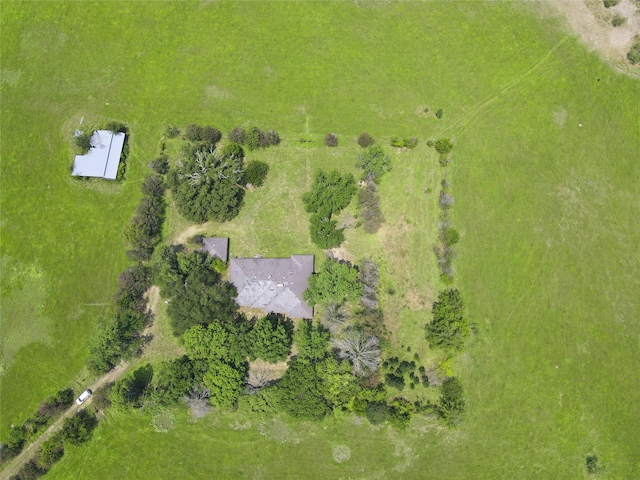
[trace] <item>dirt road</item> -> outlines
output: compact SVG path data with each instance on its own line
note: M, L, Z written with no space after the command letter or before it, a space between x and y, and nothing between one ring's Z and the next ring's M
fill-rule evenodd
M73 404L65 413L44 431L35 441L30 444L0 472L0 480L6 480L17 474L24 464L33 458L42 444L61 428L65 419L73 415L82 408L91 403L92 396L81 405ZM127 364L122 363L114 368L88 387L91 391L95 391L105 385L118 379L122 374L126 368Z

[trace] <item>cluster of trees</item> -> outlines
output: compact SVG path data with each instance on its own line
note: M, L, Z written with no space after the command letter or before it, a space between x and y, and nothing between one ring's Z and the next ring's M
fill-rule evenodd
M138 205L134 214L125 230L125 236L131 247L127 252L128 259L139 261L149 260L155 247L160 240L162 225L165 217L166 203L164 199L165 185L163 178L155 173L147 176L141 186L143 196Z
M6 443L0 445L0 465L19 454L29 440L37 437L50 424L65 411L68 407L72 405L74 400L74 394L72 389L68 388L59 391L39 404L38 410L21 425L11 428Z
M105 373L115 366L123 358L130 358L141 347L143 339L140 333L147 324L150 318L150 313L147 309L144 294L151 285L150 268L140 264L128 268L118 276L118 288L115 295L115 313L111 319L101 319L97 332L89 346L89 354L88 367L92 373L99 374Z
M303 201L307 212L312 214L310 221L310 233L312 241L322 248L328 249L339 246L344 240L344 229L337 229L337 221L332 219L332 216L337 214L349 204L357 189L354 177L350 174L341 175L337 170L326 173L319 170L315 175L310 191L303 194Z
M185 132L185 138L190 141L196 143L201 144L201 146L206 148L214 146L221 140L222 136L221 132L217 129L215 127L209 126L202 127L194 124L187 125Z
M229 139L233 142L244 146L251 151L261 148L266 148L270 146L278 145L280 142L280 136L273 130L262 130L255 126L247 130L237 127L231 130L229 134Z
M200 144L189 144L184 146L181 157L175 168L171 169L168 175L168 185L172 192L177 209L187 219L198 223L202 223L210 220L219 221L226 221L232 219L238 214L243 203L244 193L242 186L244 178L243 160L244 156L243 148L236 144L226 145L220 153L212 146L204 146Z
M73 416L65 419L62 429L41 445L35 457L25 464L21 469L16 476L11 477L11 480L31 480L39 478L46 474L53 466L53 465L63 457L65 449L65 445L78 445L89 440L97 423L96 416L84 409L79 411Z

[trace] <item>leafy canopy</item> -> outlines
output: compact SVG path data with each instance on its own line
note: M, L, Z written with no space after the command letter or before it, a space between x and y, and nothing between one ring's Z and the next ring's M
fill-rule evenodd
M308 284L308 288L303 295L304 300L311 304L326 304L330 302L341 304L346 300L350 301L358 299L361 295L363 290L363 286L359 278L358 270L348 262L326 259L321 272L311 275Z
M356 167L364 170L362 178L365 179L370 178L376 181L385 173L391 170L391 165L390 156L385 154L383 147L375 143L367 148L362 155L359 155Z
M332 214L339 212L347 206L350 202L357 189L354 177L350 174L341 175L338 171L335 170L328 173L321 171L316 172L310 191L303 195L303 200L307 212L316 214L322 217L330 218Z
M250 334L250 349L251 359L260 358L268 362L273 363L285 360L289 353L292 341L291 328L291 322L282 315L272 313L257 320Z
M216 221L226 221L233 218L238 214L243 202L244 191L241 185L244 174L242 163L242 158L234 155L216 154L212 146L208 150L194 147L184 149L183 157L178 163L176 167L169 172L168 181L178 210L186 219L200 223L211 220Z
M212 404L221 408L229 408L233 406L242 392L245 372L244 368L234 367L217 360L212 360L209 364L209 368L204 377L204 384L210 391L210 400Z
M300 362L315 362L323 359L327 356L329 345L330 334L328 330L323 327L319 322L313 322L309 320L303 320L298 325L298 327L294 333L294 342L298 351L298 358Z

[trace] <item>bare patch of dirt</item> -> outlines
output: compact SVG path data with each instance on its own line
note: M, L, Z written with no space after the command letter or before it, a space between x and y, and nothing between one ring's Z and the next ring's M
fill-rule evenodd
M347 250L344 246L339 247L328 250L328 254L334 259L340 261L347 261L353 264L354 262L354 257Z
M596 51L617 70L635 77L640 78L640 67L630 65L626 59L626 55L630 48L636 35L640 35L640 15L635 0L621 0L617 7L605 8L602 0L576 0L572 1L540 0L536 4L540 13L546 16L562 16L567 26L590 51ZM626 21L623 25L615 27L610 23L614 14L624 17Z
M174 238L171 243L175 245L182 244L186 243L188 239L198 234L202 234L207 231L210 224L207 223L199 225L193 225L189 227L183 231Z

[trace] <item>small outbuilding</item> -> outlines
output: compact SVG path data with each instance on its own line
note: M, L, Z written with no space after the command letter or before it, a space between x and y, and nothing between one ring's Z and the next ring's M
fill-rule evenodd
M115 180L117 176L118 168L125 140L125 133L117 132L115 133L108 130L96 130L90 139L91 147L86 155L76 155L72 174L73 176L94 177Z
M226 263L228 258L228 252L229 238L222 238L212 237L210 238L203 238L201 250L208 252L212 256L220 259Z

